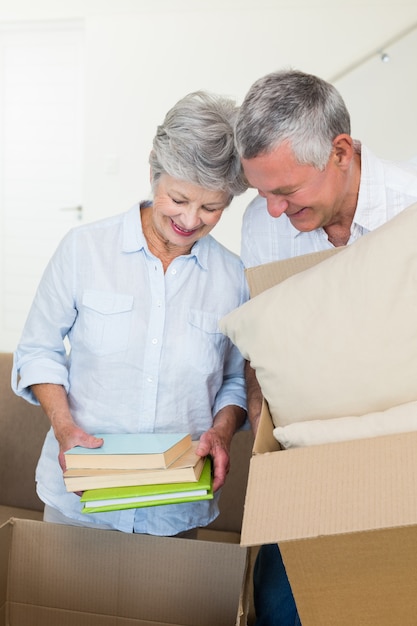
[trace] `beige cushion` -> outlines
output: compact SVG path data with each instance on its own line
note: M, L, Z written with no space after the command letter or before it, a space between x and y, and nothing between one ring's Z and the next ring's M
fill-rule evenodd
M286 426L276 427L273 432L275 437L284 448L290 448L315 445L387 435L417 430L417 401L414 401L379 412L375 412L360 416L352 416L336 418L325 420L313 420L293 423Z
M366 235L339 253L267 290L233 311L220 321L220 327L231 339L254 368L264 396L268 402L274 424L283 426L298 421L362 415L417 400L417 205L413 205L378 229Z

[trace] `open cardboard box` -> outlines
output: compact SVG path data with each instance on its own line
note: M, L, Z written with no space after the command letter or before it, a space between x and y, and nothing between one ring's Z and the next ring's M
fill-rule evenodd
M417 432L287 450L282 450L273 436L274 427L265 401L251 459L241 537L243 546L278 543L284 560L303 626L416 626L417 617ZM323 259L332 252L308 255L255 268L247 272L252 296Z
M204 538L197 540L129 534L12 518L0 528L0 624L6 626L201 626L230 626L246 623L242 591L246 574L248 552L238 544L231 533L232 542L227 540L227 533L205 532Z
M220 515L209 527L199 530L196 540L123 533L109 530L100 530L13 518L0 526L0 626L245 626L253 620L251 597L251 568L253 551L240 546L240 533L249 462L253 443L252 433L248 430L238 432L232 442L230 472L220 498Z

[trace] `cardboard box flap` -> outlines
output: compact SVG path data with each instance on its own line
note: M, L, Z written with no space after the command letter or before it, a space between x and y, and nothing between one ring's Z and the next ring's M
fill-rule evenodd
M406 526L417 521L417 466L415 462L415 451L417 447L417 432L308 447L254 455L251 460L241 539L241 545L253 545L383 528ZM263 406L263 419L267 419L267 407Z
M7 587L8 571L10 548L12 536L12 531L9 524L5 523L0 528L0 610L4 610L7 599Z
M246 277L248 282L251 298L270 288L295 274L296 274L309 268L326 259L345 248L346 246L339 247L307 254L300 256L253 267L246 269Z
M22 520L12 520L12 535L8 573L7 597L11 610L22 611L24 607L40 614L46 610L74 616L72 620L65 623L78 625L77 614L101 616L104 624L109 616L115 619L108 624L130 623L139 624L156 623L187 626L235 625L238 606L246 569L246 550L235 544L130 534ZM218 572L228 572L225 577Z
M281 551L296 599L297 606L303 626L390 626L403 625L412 626L417 623L416 564L417 526L322 537L303 541L288 541L280 545Z
M281 447L278 441L273 434L273 427L267 401L263 400L262 410L253 446L252 453L255 454L262 454L277 451L281 449Z

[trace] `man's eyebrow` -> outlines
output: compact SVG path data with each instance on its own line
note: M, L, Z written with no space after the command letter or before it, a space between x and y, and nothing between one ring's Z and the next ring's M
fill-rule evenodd
M270 193L274 195L285 195L291 193L295 190L295 187L278 187L278 188L271 190Z

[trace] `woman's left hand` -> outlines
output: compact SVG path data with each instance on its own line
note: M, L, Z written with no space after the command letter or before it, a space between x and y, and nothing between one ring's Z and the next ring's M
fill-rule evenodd
M230 455L229 450L230 444L217 432L215 428L212 428L205 432L200 438L199 444L196 451L201 456L211 456L213 461L213 471L214 475L213 484L213 491L217 491L224 484L230 465Z
M203 456L211 455L213 462L213 491L220 489L223 485L230 467L230 447L233 436L236 431L243 423L246 417L246 412L240 407L232 405L225 407L218 412L213 421L213 425L209 430L202 434L196 451L198 455Z

